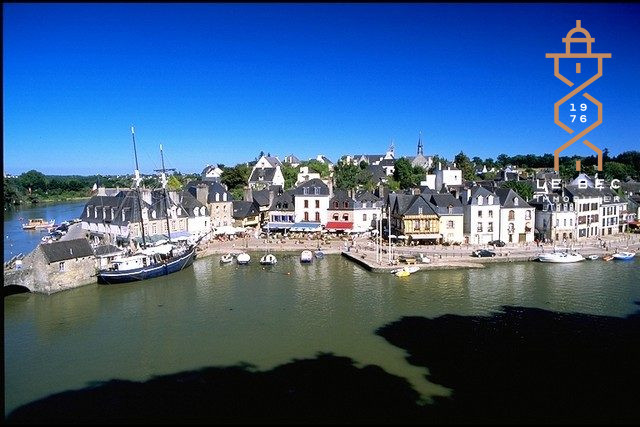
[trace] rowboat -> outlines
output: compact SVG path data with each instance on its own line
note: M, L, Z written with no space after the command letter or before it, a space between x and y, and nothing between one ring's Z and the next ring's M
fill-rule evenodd
M277 263L277 259L274 255L269 253L270 254L265 254L260 260L260 264L263 265L274 265Z
M612 257L617 260L631 260L637 254L634 252L620 252L612 254Z
M303 263L308 263L312 262L313 257L313 253L309 250L303 250L300 256L300 261Z
M223 255L220 260L220 263L223 264L231 263L233 259L233 255L230 253Z

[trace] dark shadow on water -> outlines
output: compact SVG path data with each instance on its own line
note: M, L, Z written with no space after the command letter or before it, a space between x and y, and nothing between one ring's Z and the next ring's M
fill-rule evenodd
M447 315L436 318L406 317L381 328L376 332L394 345L407 350L410 364L429 367L429 381L454 389L452 398L436 398L431 413L436 417L455 423L639 423L640 416L640 312L626 318L560 313L538 309L517 307L504 307L502 312L489 317L475 317Z
M4 286L3 287L3 297L5 297L11 295L23 293L29 293L30 291L29 289L23 286L19 285L6 285Z
M418 396L405 379L388 374L376 366L356 367L351 359L322 353L313 359L295 360L266 371L259 371L248 365L207 368L158 377L145 382L117 380L94 384L84 389L59 393L17 408L5 420L14 423L288 423L511 423L515 422L628 423L640 421L637 389L640 385L640 316L636 314L625 319L577 314L564 314L529 308L507 307L504 312L487 317L445 315L434 319L407 316L376 331L391 343L408 351L410 363L428 367L430 371L429 381L454 389L453 398L436 398L434 404L421 406L416 403Z

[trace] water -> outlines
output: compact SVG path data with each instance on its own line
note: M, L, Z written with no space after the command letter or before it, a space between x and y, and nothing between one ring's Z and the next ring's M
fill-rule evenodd
M146 380L154 376L213 366L227 366L245 362L263 371L297 358L311 358L321 351L351 358L362 365L371 364L379 366L387 372L407 379L426 401L433 397L449 395L450 389L427 381L425 368L407 363L405 350L394 346L375 333L377 329L404 316L421 316L432 318L446 314L487 315L497 312L505 305L543 308L547 310L624 317L637 311L634 301L640 301L640 261L620 262L587 261L576 264L511 263L494 265L484 269L420 272L405 278L368 272L338 255L328 256L309 265L299 264L298 254L278 254L278 265L264 268L257 263L260 253L253 253L250 266L219 265L219 255L196 260L193 267L173 275L137 283L114 285L90 285L48 296L35 294L18 294L5 297L5 414L20 405L61 391L85 387L95 382L113 379Z
M86 200L80 200L82 201L58 203L45 203L16 207L9 207L4 210L4 262L21 253L25 255L32 251L38 244L46 233L40 230L22 230L22 224L28 222L29 218L41 218L47 221L55 219L57 225L63 221L73 219L78 217L82 214L82 210L86 204Z

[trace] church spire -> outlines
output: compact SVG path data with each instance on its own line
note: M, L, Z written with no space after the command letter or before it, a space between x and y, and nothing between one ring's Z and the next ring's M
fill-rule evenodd
M418 143L417 150L417 154L418 156L423 155L423 145L421 139L421 132L420 130Z

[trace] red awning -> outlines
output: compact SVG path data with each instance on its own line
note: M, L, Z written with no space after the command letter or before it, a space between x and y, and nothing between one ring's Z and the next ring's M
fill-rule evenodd
M331 221L326 224L325 228L329 230L349 230L353 228L353 222L339 221Z

